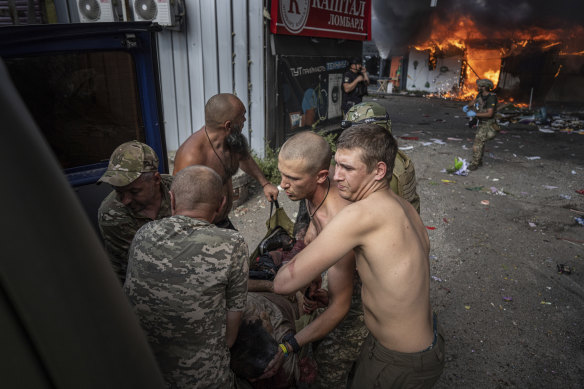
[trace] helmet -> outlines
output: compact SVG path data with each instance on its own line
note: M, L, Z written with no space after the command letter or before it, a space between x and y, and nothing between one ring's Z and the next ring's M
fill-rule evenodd
M492 90L494 87L494 85L492 81L488 79L478 79L476 82L478 87L485 87L489 90Z
M371 102L363 102L355 105L350 108L340 126L344 129L348 128L355 124L375 123L387 129L391 134L391 121L385 108L378 103L370 101Z

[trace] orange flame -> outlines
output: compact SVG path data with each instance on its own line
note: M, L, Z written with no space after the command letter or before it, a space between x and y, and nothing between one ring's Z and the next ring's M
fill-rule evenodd
M584 56L582 45L584 34L584 26L572 26L570 30L554 29L548 30L537 27L513 31L491 29L488 38L477 28L473 20L468 17L456 15L456 20L445 21L434 18L432 25L432 32L430 38L425 42L416 44L413 48L420 51L428 51L430 55L430 62L441 56L460 56L462 60L462 68L461 81L457 91L441 93L442 97L466 100L476 95L476 79L485 78L491 80L497 87L501 68L502 58L511 54L515 51L523 50L530 45L536 45L543 50L557 50L560 55ZM499 41L500 48L486 48L488 44L492 45L495 41ZM560 65L555 76L559 75L562 68Z
M455 53L465 60L462 68L464 72L461 76L462 83L458 91L442 93L443 97L465 100L473 97L477 94L476 81L480 78L486 78L492 81L495 86L497 85L501 66L501 50L484 50L472 47L468 42L483 41L487 38L477 29L473 21L467 17L463 17L452 25L434 20L432 33L429 40L413 47L418 51L429 51L431 58L449 52Z

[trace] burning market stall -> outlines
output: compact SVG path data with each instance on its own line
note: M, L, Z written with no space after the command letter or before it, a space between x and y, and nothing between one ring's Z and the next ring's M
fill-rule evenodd
M524 104L582 104L584 77L584 24L581 17L584 4L560 0L553 3L536 0L526 1L518 4L495 0L488 3L457 0L441 0L432 7L425 1L414 0L406 3L398 1L374 2L372 20L374 40L383 58L391 58L392 66L391 82L402 82L401 88L413 92L433 93L441 97L467 99L476 94L476 79L489 78L494 84L499 97L509 102L520 102Z

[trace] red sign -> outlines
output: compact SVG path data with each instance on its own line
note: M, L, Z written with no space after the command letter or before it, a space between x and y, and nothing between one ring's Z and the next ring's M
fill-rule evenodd
M272 0L271 15L271 32L275 34L283 34L355 40L371 40L371 0Z

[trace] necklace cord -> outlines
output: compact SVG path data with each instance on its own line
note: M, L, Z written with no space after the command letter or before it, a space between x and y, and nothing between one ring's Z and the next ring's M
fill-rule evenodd
M323 199L320 203L316 208L312 214L309 213L309 218L312 220L317 211L318 211L325 201L329 193L330 189L330 180L327 176L327 182L328 184L327 191Z
M211 141L205 126L204 129L206 135L212 149L219 160L224 169L224 171L226 175L230 175L231 170L229 169L228 171L227 167L215 149Z

